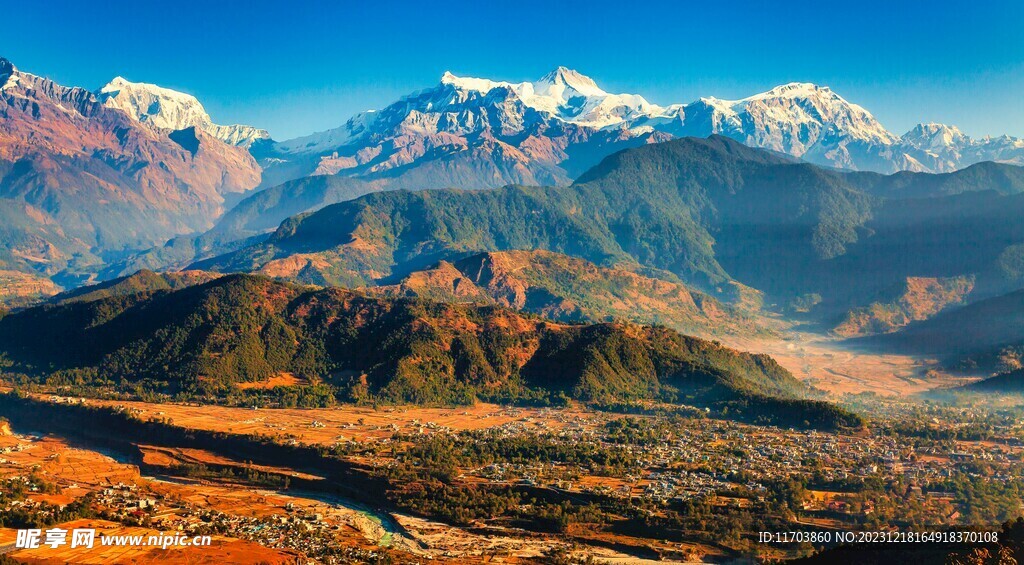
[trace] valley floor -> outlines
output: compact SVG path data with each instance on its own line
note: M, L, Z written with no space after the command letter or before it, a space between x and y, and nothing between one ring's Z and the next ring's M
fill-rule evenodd
M285 562L301 556L319 562L372 562L385 554L393 562L511 563L529 561L568 563L587 558L604 563L719 563L792 557L808 553L808 545L757 543L757 531L940 527L994 524L1024 512L1020 499L1024 478L1024 430L1015 415L998 418L983 410L927 408L884 399L870 430L843 432L802 431L661 413L653 404L645 414L625 415L583 408L517 408L488 404L454 408L344 406L322 409L266 409L72 398L38 393L33 400L4 400L14 428L0 438L3 517L7 526L33 519L47 527L89 526L108 534L171 531L212 534L214 543L201 551L136 549L114 556L100 551L71 555L68 549L14 550L15 559L102 562ZM78 429L70 423L88 410L137 423L123 429ZM93 512L71 516L52 512L89 499ZM976 437L953 435L964 426L984 431ZM14 540L15 531L0 531L0 544Z
M206 533L214 525L213 545L199 549L112 548L99 545L89 550L62 548L15 549L16 528L0 529L0 550L24 562L69 561L87 563L139 562L178 563L288 563L309 558L316 562L363 563L385 557L392 563L515 563L543 559L554 551L596 558L598 562L640 564L653 561L615 550L614 546L635 547L627 536L618 544L591 533L579 532L596 543L590 546L556 536L503 527L464 528L408 514L382 510L302 486L324 481L324 477L287 467L256 464L202 449L135 444L139 453L130 455L97 446L95 439L83 441L37 431L9 430L0 439L0 480L26 480L32 492L15 506L44 515L90 496L96 498L103 517L59 521L41 528L95 528L98 536L159 535L163 532ZM48 396L47 402L59 405L73 402L122 409L140 419L158 418L181 428L241 435L258 434L272 436L284 444L333 445L345 441L387 444L396 431L423 435L497 428L591 429L605 420L585 411L520 410L485 404L463 409L387 408L379 410L367 408L255 410L209 406L82 400ZM695 555L718 554L714 548L688 543L674 546L693 549ZM385 462L385 457L374 456L371 467ZM300 486L279 483L286 477ZM2 509L10 524L10 507ZM691 562L668 559L659 563Z
M840 339L815 333L800 331L786 331L781 333L782 337L768 336L743 337L732 336L721 339L727 346L741 350L768 354L799 379L838 398L846 394L874 393L879 395L904 397L936 389L948 388L967 384L982 378L957 376L936 369L937 360L899 354L881 353L855 349L844 345Z

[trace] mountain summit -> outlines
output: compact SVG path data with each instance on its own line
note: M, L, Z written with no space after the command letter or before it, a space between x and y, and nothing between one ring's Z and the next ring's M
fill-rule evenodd
M826 86L793 82L743 99L731 101L714 98L703 98L682 108L678 133L682 135L706 136L710 133L726 135L751 146L778 151L817 163L849 169L881 169L889 173L895 168L876 165L873 161L878 159L879 148L891 146L899 141L897 137L886 130L870 113L860 106L849 102Z
M511 83L445 73L436 86L410 94L379 111L360 113L338 128L277 144L263 162L274 176L283 168L293 177L311 174L338 174L362 177L393 188L496 187L511 183L534 184L567 184L575 176L613 151L653 141L663 141L672 137L647 131L631 133L621 130L631 120L662 116L665 110L634 94L607 94L590 78L569 69L559 68L535 82Z
M537 81L539 85L549 85L552 87L571 88L583 94L607 94L599 88L594 80L574 70L560 66Z
M469 91L486 95L496 90L510 91L522 104L566 122L598 128L605 128L621 124L626 121L642 118L667 117L673 115L674 109L666 109L650 103L641 96L633 94L610 94L598 86L592 78L565 67L559 67L534 82L511 83L479 78L459 77L447 71L441 78L441 87L448 85L460 91Z
M243 125L233 125L225 126L214 124L202 104L193 96L151 84L131 82L119 76L98 91L97 96L104 105L121 110L137 121L159 130L173 131L194 127L201 129L210 135L229 144L246 147L259 140L269 139L269 133L265 130Z

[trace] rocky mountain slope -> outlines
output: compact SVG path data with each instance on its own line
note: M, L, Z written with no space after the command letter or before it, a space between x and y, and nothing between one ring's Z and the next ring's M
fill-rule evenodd
M29 304L59 293L61 288L47 278L29 273L7 270L0 270L0 307L15 307Z
M497 304L562 322L598 322L623 320L646 324L661 324L691 335L712 336L733 333L755 333L763 330L756 320L709 296L678 283L646 276L629 270L599 267L582 259L545 251L504 251L476 254L451 263L443 261L431 268L410 274L396 285L368 288L367 292L395 297L417 297L437 301L457 303Z
M913 322L927 319L948 308L957 306L963 303L974 288L974 277L966 276L945 278L910 277L885 297L865 307L857 308L849 312L840 324L833 329L834 334L847 337L893 332Z
M157 245L176 235L207 230L224 211L226 198L249 191L260 183L261 170L246 149L225 143L194 125L173 131L149 125L119 108L106 106L101 96L80 88L62 86L47 79L19 71L8 61L0 58L0 214L13 220L0 228L0 268L53 277L56 282L71 286L95 273L101 264L131 251Z

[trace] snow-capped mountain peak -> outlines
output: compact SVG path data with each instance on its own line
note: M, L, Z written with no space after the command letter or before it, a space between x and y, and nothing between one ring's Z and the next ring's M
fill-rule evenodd
M533 84L536 94L557 97L561 97L567 91L573 91L584 96L608 96L607 92L600 88L593 79L574 70L559 66Z
M783 97L794 98L804 98L822 95L828 95L833 93L828 86L820 86L813 83L801 82L791 82L785 84L779 85L765 92L747 98L749 99Z
M922 149L931 149L935 150L964 145L967 141L967 136L956 127L937 123L923 123L916 126L901 137L903 143Z
M933 123L920 123L900 138L898 147L901 154L914 164L913 169L937 172L945 172L956 170L964 161L975 162L982 160L999 160L1006 146L989 140L976 141L965 135L955 126ZM1021 156L1017 155L1015 159L1019 160ZM1011 154L1010 161L1015 160Z
M211 118L197 98L191 95L152 84L131 82L119 75L96 92L97 97L105 106L123 111L135 120L158 130L174 131L192 127L200 129L214 137L232 145L247 146L260 139L269 139L269 134L264 130L242 125L232 125L224 126L213 123Z
M495 88L502 87L511 87L511 83L505 82L494 81L486 79L467 77L460 77L455 75L448 70L442 75L441 82L442 85L450 85L458 89L482 93L486 93Z
M441 78L441 84L453 86L460 89L484 93L499 87L509 88L521 96L532 97L546 97L562 100L566 100L565 92L584 96L605 97L609 94L601 89L594 80L576 71L563 67L559 67L534 82L511 83L503 81L494 81L489 79L457 76L450 71L446 71Z
M135 120L158 129L177 130L210 122L209 117L204 108L194 96L146 83L134 83L118 76L100 89L97 94L99 98L106 106L122 110Z
M497 88L509 89L526 107L548 114L561 121L579 125L598 128L619 127L637 119L666 117L666 109L650 103L641 96L632 94L611 94L600 88L593 79L577 71L563 67L558 67L534 82L512 83L479 78L459 77L447 71L442 77L441 83L466 92L487 93Z
M889 132L865 109L844 99L828 87L804 82L793 82L777 86L767 91L737 100L723 100L715 98L703 98L683 108L685 118L681 130L685 135L704 135L704 130L729 136L756 147L764 147L796 156L849 168L861 168L857 163L864 159L860 154L870 146L887 146L897 142L898 138Z
M495 127L506 132L523 130L524 112L532 110L548 120L594 129L614 127L631 127L636 120L666 117L677 109L666 109L650 103L638 94L610 94L599 87L593 79L565 67L559 67L536 81L515 83L457 75L449 71L444 72L437 87L412 93L378 112L366 112L356 115L340 127L276 144L275 149L286 154L312 154L328 152L372 138L401 134L426 136L437 135L442 131L450 135L464 135ZM494 112L466 111L472 106L482 106L491 106Z

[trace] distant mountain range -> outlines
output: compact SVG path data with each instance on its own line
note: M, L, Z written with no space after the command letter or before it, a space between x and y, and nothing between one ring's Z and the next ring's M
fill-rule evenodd
M609 94L590 78L561 66L535 82L512 83L444 74L439 85L409 95L381 110L358 114L336 129L262 147L257 152L271 175L338 174L383 180L398 188L482 188L516 184L566 184L613 151L676 137L726 135L747 145L772 150L824 166L889 173L898 171L949 172L983 161L1024 164L1024 140L1007 136L973 140L951 126L923 123L900 137L889 132L866 110L827 88L807 83L790 83L740 100L700 99L688 104L658 106L635 94Z

